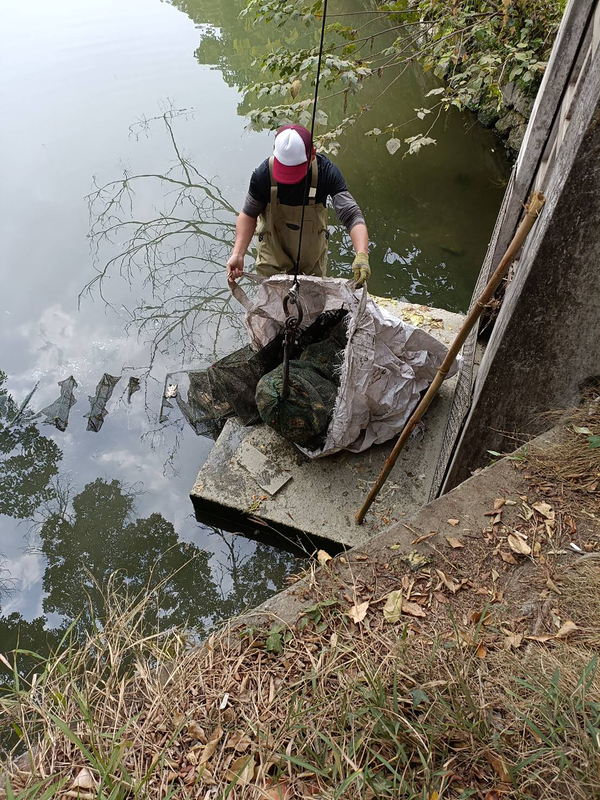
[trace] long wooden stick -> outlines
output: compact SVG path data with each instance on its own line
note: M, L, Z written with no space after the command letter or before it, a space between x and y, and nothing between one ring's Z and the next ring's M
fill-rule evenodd
M445 377L448 373L467 337L495 292L502 279L521 248L541 210L545 202L545 196L540 192L534 192L526 209L526 213L506 252L484 290L468 315L449 350L433 381L402 431L382 471L361 508L356 515L356 522L361 525L366 514L385 482L412 431L430 405Z

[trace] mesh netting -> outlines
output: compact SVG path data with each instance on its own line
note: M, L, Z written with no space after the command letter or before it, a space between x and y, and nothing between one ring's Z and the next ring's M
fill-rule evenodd
M327 337L321 341L306 346L299 358L289 362L289 392L285 400L281 396L283 381L283 364L279 366L261 378L256 388L256 404L262 419L285 438L301 446L314 449L322 446L336 401L339 385L340 368L346 343L346 324L342 320L332 329Z
M222 358L207 369L188 372L189 387L186 401L177 394L176 401L183 415L197 434L216 437L229 417L237 416L244 425L252 425L261 421L255 395L260 379L281 365L283 358L283 333L279 335L257 352L248 345ZM345 333L336 332L340 322L348 314L345 309L323 312L310 326L300 332L291 355L294 359L303 358L304 353L313 352L312 359L326 368L328 335L345 337ZM330 405L329 416L333 407L337 390L337 383L334 387L333 401L329 403L329 394L323 401ZM330 377L314 374L313 378L319 382L330 381ZM333 368L335 356L332 350L330 355ZM319 352L310 350L315 347L322 346ZM304 375L308 376L307 367L303 367Z

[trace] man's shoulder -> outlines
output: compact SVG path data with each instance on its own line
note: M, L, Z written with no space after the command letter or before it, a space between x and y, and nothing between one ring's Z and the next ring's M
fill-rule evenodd
M332 169L330 168L335 167L334 163L325 155L321 153L317 153L316 156L319 168Z
M320 176L322 174L327 193L333 195L346 189L345 181L339 168L325 155L317 153L317 159Z
M254 171L254 174L259 178L267 177L268 179L269 173L269 158L266 158L258 165Z

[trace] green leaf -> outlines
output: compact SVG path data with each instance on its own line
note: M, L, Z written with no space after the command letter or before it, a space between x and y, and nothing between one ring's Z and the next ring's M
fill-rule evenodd
M595 449L600 448L600 435L593 435L588 437L587 441L589 442L589 448L591 449Z
M417 708L422 704L429 704L430 700L427 694L423 690L419 689L415 689L408 692L412 696L413 702L413 708Z

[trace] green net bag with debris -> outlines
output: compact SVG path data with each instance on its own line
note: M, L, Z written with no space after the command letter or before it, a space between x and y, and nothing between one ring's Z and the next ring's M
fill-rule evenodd
M235 416L246 426L261 422L262 413L256 405L257 385L265 375L272 374L274 378L283 361L283 333L278 333L259 350L249 344L225 356L206 369L189 371L187 375L189 382L186 400L179 391L173 396L181 412L197 434L216 438L228 418ZM324 312L299 332L292 354L294 365L302 358L304 377L297 380L295 384L299 389L301 382L314 402L312 430L316 432L311 436L303 436L298 443L311 442L316 446L321 428L316 429L316 420L326 420L330 418L336 398L338 381L334 374L346 341L345 326L340 323L348 313L344 308ZM320 402L314 387L328 382L327 389L323 389ZM308 402L304 403L303 413L308 420ZM172 407L168 400L163 399L163 407ZM280 431L284 436L286 428L284 423ZM282 409L282 419L289 415ZM322 374L312 374L320 369Z
M277 367L258 381L255 398L257 408L262 420L291 442L306 448L315 449L323 444L336 402L340 380L340 373L347 336L347 323L343 321L336 325L324 340L307 346L298 359L289 360L289 391L286 398L282 398L283 376L283 364Z

